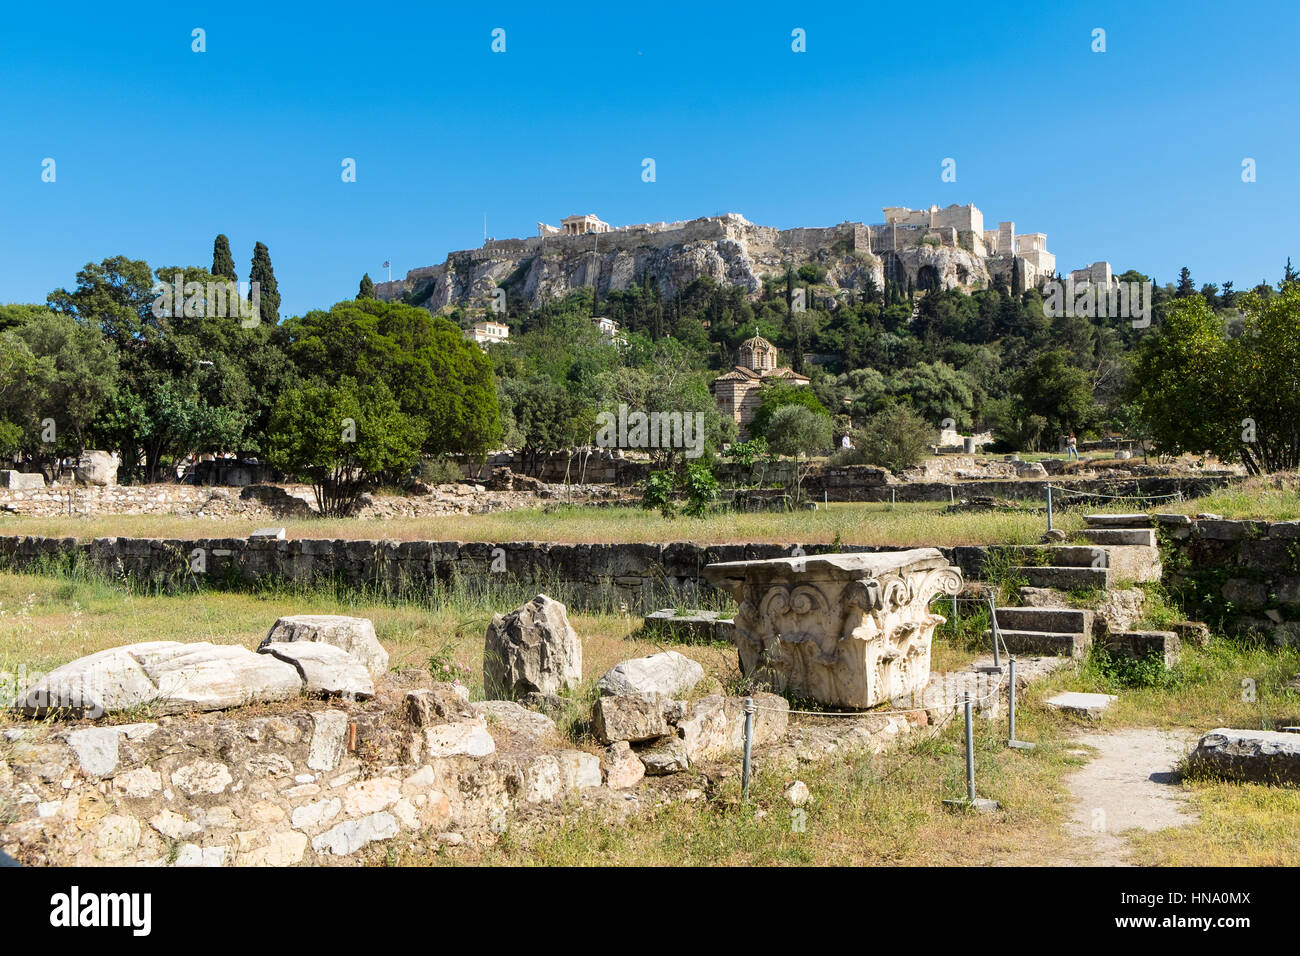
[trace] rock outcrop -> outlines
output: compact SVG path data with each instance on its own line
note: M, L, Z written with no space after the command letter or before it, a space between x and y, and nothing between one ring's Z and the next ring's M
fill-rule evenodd
M582 652L581 642L568 621L565 605L541 593L531 601L507 615L495 615L486 630L484 657L484 686L487 697L516 700L530 693L559 694L581 682Z

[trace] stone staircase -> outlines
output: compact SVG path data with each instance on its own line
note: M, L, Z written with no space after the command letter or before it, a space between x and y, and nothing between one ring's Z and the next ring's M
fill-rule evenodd
M1015 654L1052 655L1080 658L1085 657L1092 643L1093 627L1093 612L1089 610L1063 607L997 607L995 612L999 633L1008 651Z
M1108 589L1121 581L1142 583L1160 580L1161 567L1151 516L1145 515L1085 515L1088 529L1082 534L1088 545L1045 545L1034 551L1047 557L1047 564L1013 566L1012 572L1033 588L1069 591L1084 589ZM1087 656L1094 637L1094 613L1089 610L1070 607L1063 594L1058 607L996 607L994 611L997 627L1007 651L1013 654L1056 655L1078 659ZM991 640L991 630L984 633Z

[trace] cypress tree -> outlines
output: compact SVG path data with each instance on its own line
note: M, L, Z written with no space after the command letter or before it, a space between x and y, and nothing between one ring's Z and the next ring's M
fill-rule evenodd
M376 297L374 293L374 285L367 272L363 276L360 282L357 299L372 299Z
M231 251L228 237L220 233L216 238L214 244L212 269L211 274L218 277L226 278L233 281L237 281L237 275Z
M1022 273L1018 266L1018 259L1013 255L1011 265L1011 295L1019 300L1024 291L1024 285Z
M278 324L279 316L278 312L281 300L267 246L261 242L256 242L251 262L250 283L250 302L252 294L251 282L259 283L260 298L259 303L259 314L261 321L270 324Z

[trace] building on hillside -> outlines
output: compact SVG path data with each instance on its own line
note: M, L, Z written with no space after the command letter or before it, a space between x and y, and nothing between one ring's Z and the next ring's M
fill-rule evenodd
M618 322L607 317L601 316L593 317L593 321L604 338L608 341L615 344L626 344L626 339L620 335L619 326Z
M558 229L543 222L538 222L538 236L542 237L550 235L582 235L594 233L609 233L612 229L611 225L592 214L567 216L561 220L561 225Z
M778 365L779 352L773 344L761 336L755 336L742 343L739 349L739 362L728 372L713 380L710 387L720 412L737 422L742 438L748 438L748 427L760 403L760 388L767 384L778 382L796 385L808 385L810 378Z
M481 347L491 343L498 343L507 339L509 335L509 327L504 323L487 320L475 324L471 329L465 330L464 334L466 338L478 343Z
M1087 284L1109 288L1117 278L1113 274L1111 264L1107 261L1100 261L1082 269L1073 270L1070 275L1073 282L1077 285Z

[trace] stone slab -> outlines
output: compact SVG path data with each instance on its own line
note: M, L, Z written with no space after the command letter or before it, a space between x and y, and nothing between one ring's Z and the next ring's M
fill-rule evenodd
M1098 719L1109 706L1119 698L1115 695L1075 692L1064 692L1045 701L1046 706L1050 709L1094 719Z
M1202 736L1189 759L1189 768L1192 772L1238 780L1287 785L1300 785L1300 734L1288 732L1218 728Z
M282 617L276 621L261 646L279 642L295 642L302 641L322 643L341 648L359 661L374 678L388 671L389 654L377 640L373 624L369 619L335 615L293 615Z
M259 653L268 654L295 667L303 681L305 691L310 694L347 697L351 699L368 699L374 696L374 684L367 669L356 659L340 648L328 644L300 641L296 642L275 642L264 644L259 648Z

